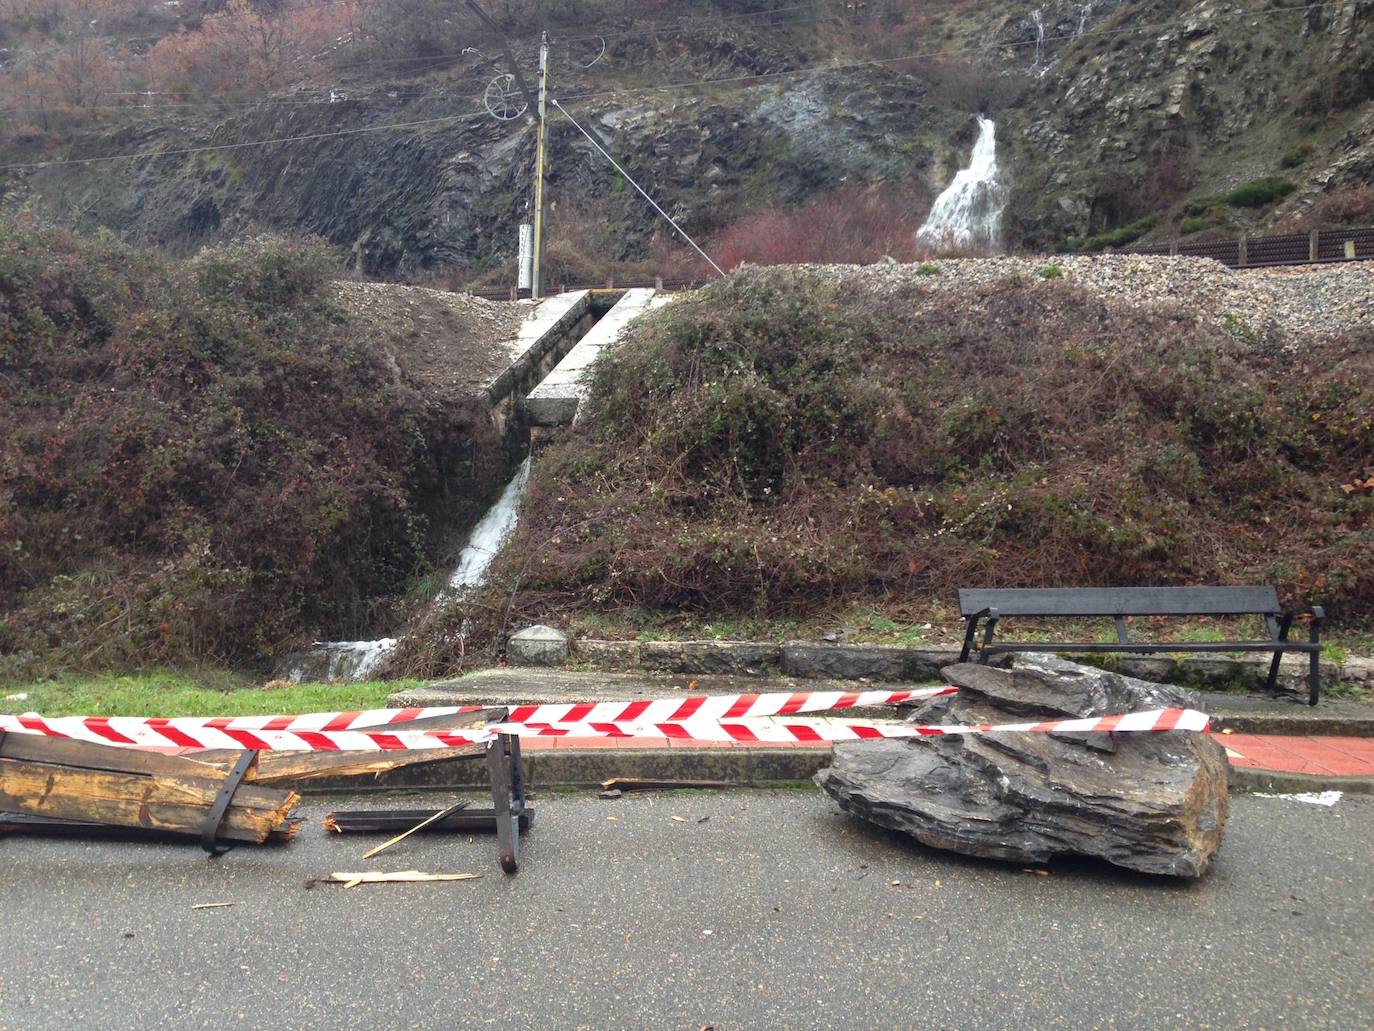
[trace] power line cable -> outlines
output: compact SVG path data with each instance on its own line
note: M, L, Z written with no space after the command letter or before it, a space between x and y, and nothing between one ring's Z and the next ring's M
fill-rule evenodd
M630 93L663 92L701 87L764 81L800 75L903 63L914 60L954 56L1036 45L1036 40L987 46L920 52L884 59L867 59L846 63L831 63L784 71L704 79L638 87L623 87L600 91L590 91L569 95L565 100L573 102ZM295 142L376 131L424 126L481 115L485 111L474 111L461 114L388 125L339 130L298 136L168 151L156 151L78 159L69 159L0 165L0 171L165 156ZM1074 39L1089 35L1113 36L1133 32L1156 32L1187 19L1176 19L1149 25L1097 30L1047 37L1039 41ZM1264 9L1223 12L1224 17L1253 17L1311 10L1340 5L1343 0L1318 0L1312 3Z
M651 196L615 160L587 130L583 128L559 102L556 98L549 97L549 102L564 115L593 146L649 203L711 266L723 278L726 274L721 268Z
M455 121L488 114L484 109L440 117L406 122L361 127L262 140L155 151L144 151L124 154L0 165L0 170L35 169L60 166L188 155L198 153L291 143L374 132L409 129Z

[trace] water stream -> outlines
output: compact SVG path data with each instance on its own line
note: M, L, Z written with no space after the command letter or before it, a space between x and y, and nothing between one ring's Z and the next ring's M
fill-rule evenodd
M502 546L516 528L519 516L519 507L529 476L531 459L527 456L496 502L475 526L454 570L450 577L447 591L441 597L452 599L460 598L469 588L480 586L485 580L487 570Z
M497 500L474 527L444 590L436 600L436 604L447 604L461 599L469 590L482 584L493 560L518 524L519 508L529 476L531 459L527 456ZM307 652L288 661L282 673L283 678L297 682L308 681L366 680L381 664L398 643L396 638L383 638L371 641L318 642Z
M1000 178L996 157L994 121L979 115L978 119L979 131L968 166L960 170L935 201L925 222L917 231L917 240L930 245L950 247L981 246L997 248L1000 243L1002 214L1006 204L1006 190Z

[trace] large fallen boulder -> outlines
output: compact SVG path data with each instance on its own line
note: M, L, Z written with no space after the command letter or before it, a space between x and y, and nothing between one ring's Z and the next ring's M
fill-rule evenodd
M1093 856L1133 871L1198 878L1219 847L1229 808L1227 759L1223 748L1207 735L1185 732L1077 734L1019 733L875 740L835 746L833 764L816 775L816 782L848 812L885 827L909 833L926 845L976 856L1038 864L1064 853ZM1010 670L965 663L945 668L944 674L961 692L929 703L910 718L919 723L995 724L1039 719L1098 716L1171 707L1200 708L1194 693L1044 656L1017 655Z

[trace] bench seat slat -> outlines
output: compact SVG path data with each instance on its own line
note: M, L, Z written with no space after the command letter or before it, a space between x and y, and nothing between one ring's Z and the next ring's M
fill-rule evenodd
M1024 651L1043 652L1104 652L1129 653L1207 652L1211 653L1238 652L1261 652L1272 653L1276 651L1319 652L1322 646L1298 640L1282 641L1214 642L1130 642L1125 644L1100 642L1078 643L1073 642L1051 643L1006 642L993 644L982 650L989 654Z
M1276 590L1271 585L1233 587L1052 588L1002 589L959 589L961 614L967 617L995 607L1000 616L1065 617L1186 615L1235 616L1281 612Z

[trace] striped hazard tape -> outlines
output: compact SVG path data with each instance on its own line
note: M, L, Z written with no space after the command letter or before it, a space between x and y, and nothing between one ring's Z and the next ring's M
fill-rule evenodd
M375 733L386 727L404 730L404 724L416 720L478 712L488 707L472 706L389 709L272 716L151 718L143 717L84 717L0 716L0 731L22 732L127 746L206 748L262 747L234 742L259 739L269 732L312 736L362 730ZM512 724L643 723L653 724L790 715L865 707L890 706L956 693L958 688L944 686L893 691L824 691L684 697L652 700L526 705L511 708L504 722Z
M765 717L688 719L680 722L622 722L506 723L456 731L378 730L296 730L207 727L186 747L326 751L368 751L447 748L488 742L500 733L525 737L591 737L646 738L709 742L820 743L886 738L1019 732L1062 733L1189 731L1206 732L1208 715L1191 709L1164 709L1101 717L991 725L917 725L891 721L866 721ZM100 741L130 747L165 747L174 742L162 720L135 721L124 731L113 731L109 724L89 717L83 722L82 735L93 733L92 724L105 727L105 735L97 735ZM75 736L23 725L34 721L30 717L0 717L0 728L54 736ZM18 719L19 727L11 727L4 721Z
M685 740L779 743L833 742L885 738L1002 733L1083 733L1185 731L1206 732L1210 717L1198 710L1171 708L1111 716L1003 724L953 725L925 725L888 721L759 718L735 720L688 721L680 723L605 723L497 725L491 730L523 736L654 738Z

